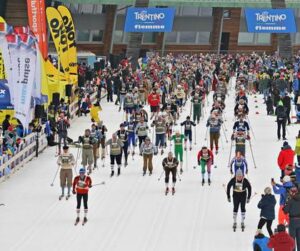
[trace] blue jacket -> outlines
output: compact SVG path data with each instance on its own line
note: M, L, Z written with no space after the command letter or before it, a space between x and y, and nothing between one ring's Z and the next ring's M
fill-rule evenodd
M287 182L282 185L278 184L277 184L273 186L273 191L275 194L279 194L280 196L280 206L285 205L287 194L287 189L291 188L293 187L293 183L291 182Z
M275 218L275 209L276 201L275 196L271 194L269 194L262 196L262 197L258 204L258 208L261 209L260 217L262 217L268 220L274 220Z
M255 236L255 238L253 242L253 250L256 251L272 251L272 249L268 248L267 243L268 245L269 240L270 239L266 237L262 234L257 235L259 236Z

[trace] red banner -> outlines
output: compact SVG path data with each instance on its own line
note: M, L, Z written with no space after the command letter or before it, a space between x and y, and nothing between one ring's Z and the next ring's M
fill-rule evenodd
M45 4L45 0L27 0L27 4L28 14L29 24L30 28L36 37L38 41L39 47L43 57L45 60L48 56L47 34L46 25L46 15Z

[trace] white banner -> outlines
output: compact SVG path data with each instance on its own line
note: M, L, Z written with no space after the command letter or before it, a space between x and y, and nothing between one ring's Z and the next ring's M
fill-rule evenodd
M38 105L42 104L41 90L42 76L42 66L43 68L42 61L42 55L39 49L37 41L35 44L35 48L34 48L36 55L36 65L34 82L32 94L32 98L33 96L35 103L34 101L35 106L36 104Z

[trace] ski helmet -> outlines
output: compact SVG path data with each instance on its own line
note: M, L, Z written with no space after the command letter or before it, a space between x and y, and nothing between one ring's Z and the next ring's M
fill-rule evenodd
M80 174L85 174L86 171L85 168L80 168L79 173Z

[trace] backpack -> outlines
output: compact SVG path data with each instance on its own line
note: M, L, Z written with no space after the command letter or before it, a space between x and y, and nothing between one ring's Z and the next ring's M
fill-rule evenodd
M281 119L281 120L286 118L286 111L284 107L283 106L279 106L277 109L277 118L280 119Z

